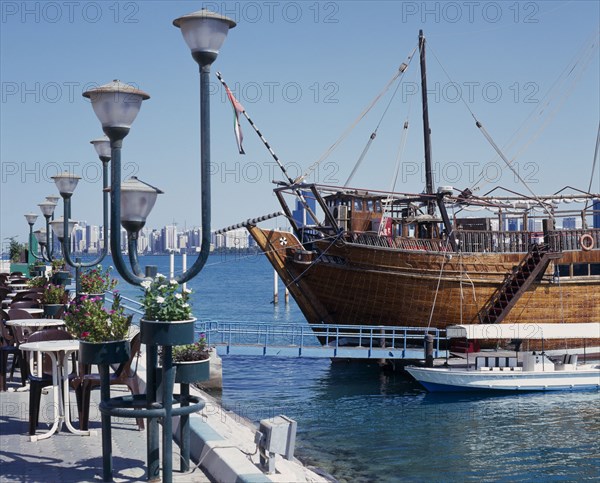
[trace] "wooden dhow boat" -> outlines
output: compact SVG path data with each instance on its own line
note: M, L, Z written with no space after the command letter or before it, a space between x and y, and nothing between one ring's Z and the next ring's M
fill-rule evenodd
M263 229L252 221L244 224L289 290L309 323L428 327L442 328L462 323L485 324L541 322L548 323L600 322L600 194L568 187L550 195L523 194L497 187L481 196L469 188L460 190L445 186L433 187L425 63L425 38L420 32L419 43L421 68L426 186L422 193L388 192L304 183L305 176L292 180L280 164L288 181L278 183L274 192L293 231ZM509 162L478 121L477 126L488 139L502 160ZM579 219L581 228L565 228L564 217ZM474 210L491 210L494 214L488 217L464 216ZM407 66L403 63L398 72L403 73ZM578 209L569 209L576 202Z

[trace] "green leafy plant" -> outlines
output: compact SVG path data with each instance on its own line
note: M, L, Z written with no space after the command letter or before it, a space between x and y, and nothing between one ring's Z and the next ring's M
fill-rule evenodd
M89 342L105 342L122 340L126 339L131 323L132 317L124 313L124 309L121 304L121 295L115 292L114 299L111 309L107 310L103 305L102 300L98 297L81 296L78 300L71 303L64 318L65 324L68 332L75 337L81 340Z
M55 285L50 283L45 285L42 294L41 302L44 304L66 304L68 301L68 292L60 285Z
M198 341L192 344L177 346L173 346L172 352L173 362L188 362L204 360L209 358L209 352L210 350L207 346L207 342L205 334L203 332L199 337Z
M51 263L52 271L53 273L59 271L65 271L66 269L66 263L64 259L62 258L54 258Z
M102 294L115 288L117 284L117 280L112 278L110 275L111 266L104 270L101 265L97 265L96 267L87 271L80 276L80 288L81 292L89 294Z
M168 281L164 275L159 274L152 280L145 280L141 285L144 292L140 299L145 311L144 319L152 321L172 321L187 320L192 317L191 307L188 301L191 291L187 290L183 290L179 293L179 285L175 280Z
M10 261L14 263L18 263L21 259L21 254L25 248L24 244L18 242L15 237L9 237L9 253Z
M48 281L45 277L41 276L37 277L36 277L29 279L26 284L30 287L44 287L48 282Z

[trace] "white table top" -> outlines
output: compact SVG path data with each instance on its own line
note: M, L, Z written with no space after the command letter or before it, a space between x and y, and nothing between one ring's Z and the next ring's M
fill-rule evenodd
M60 319L12 319L5 322L7 326L32 327L30 328L53 327L57 327L64 326L65 324L64 320Z
M20 350L33 351L53 352L62 351L71 351L78 350L79 346L79 341L74 339L69 340L56 340L33 342L24 343L19 346Z
M9 288L11 288L15 289L15 292L24 291L18 289L26 289L30 287L26 284L9 284Z

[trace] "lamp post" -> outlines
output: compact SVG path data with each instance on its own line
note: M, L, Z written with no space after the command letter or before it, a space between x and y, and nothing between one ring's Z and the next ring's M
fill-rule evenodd
M80 258L76 258L74 262L71 257L70 246L70 236L72 229L68 225L71 214L71 199L80 178L69 172L65 172L56 176L52 177L64 202L64 212L62 224L60 228L61 233L67 233L67 237L62 239L63 250L65 261L69 266L75 268L76 294L78 296L80 292L80 274L81 268L95 266L103 260L108 252L108 214L109 194L107 190L109 177L108 170L108 164L110 161L110 142L107 137L103 137L89 141L94 147L102 163L103 181L103 220L104 246L98 257L91 261L83 263ZM53 197L59 199L59 197Z
M35 231L34 230L33 235L36 239L40 247L40 257L38 257L34 255L35 257L42 260L47 261L45 257L44 256L44 249L46 245L46 229L39 229Z
M141 90L115 80L110 83L84 92L83 96L90 99L95 113L102 125L103 131L110 140L111 156L110 215L110 242L114 265L120 275L130 284L139 285L145 280L137 258L137 245L139 233L143 227L160 191L156 188L135 178L121 183L121 154L123 139L127 136L144 100L149 99L149 95ZM176 278L177 283L185 283L199 273L205 264L210 251L211 205L210 160L210 113L209 84L210 66L215 60L230 28L236 27L235 21L205 9L174 19L173 24L180 29L194 59L200 67L201 183L202 240L200 253L192 266ZM172 392L174 376L172 368L172 346L167 343L163 345L163 414L163 481L169 483L172 479ZM150 418L148 426L148 479L157 478L158 466L158 422L156 418ZM110 431L110 411L102 412L103 452L103 468L105 482L112 474ZM148 370L146 405L150 407L156 402L156 377L153 370ZM127 230L130 268L125 264L120 245L120 224ZM157 366L157 342L147 344L147 365L149 369ZM103 368L101 394L103 402L110 398L107 368ZM65 207L69 203L65 197Z
M33 250L33 227L39 215L33 213L29 213L24 215L29 226L29 235L28 240L29 248L29 252L35 259L39 260L43 260L43 253L41 257L36 255Z
M203 9L196 12L185 15L174 20L173 25L181 30L184 39L191 51L192 56L199 66L200 72L200 95L201 181L202 229L201 249L197 259L189 269L175 279L180 283L185 283L198 274L206 263L210 250L211 210L210 153L210 96L209 85L211 64L215 61L227 35L229 30L237 24L230 18Z
M46 243L47 261L52 262L53 245L50 240L50 227L49 223L54 214L54 211L56 207L56 203L48 201L43 202L38 204L42 213L46 220Z

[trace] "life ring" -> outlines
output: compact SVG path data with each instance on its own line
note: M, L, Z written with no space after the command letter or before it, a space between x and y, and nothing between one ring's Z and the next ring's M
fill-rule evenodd
M595 245L595 243L593 237L589 234L582 234L579 240L579 243L583 251L589 251L593 249Z

